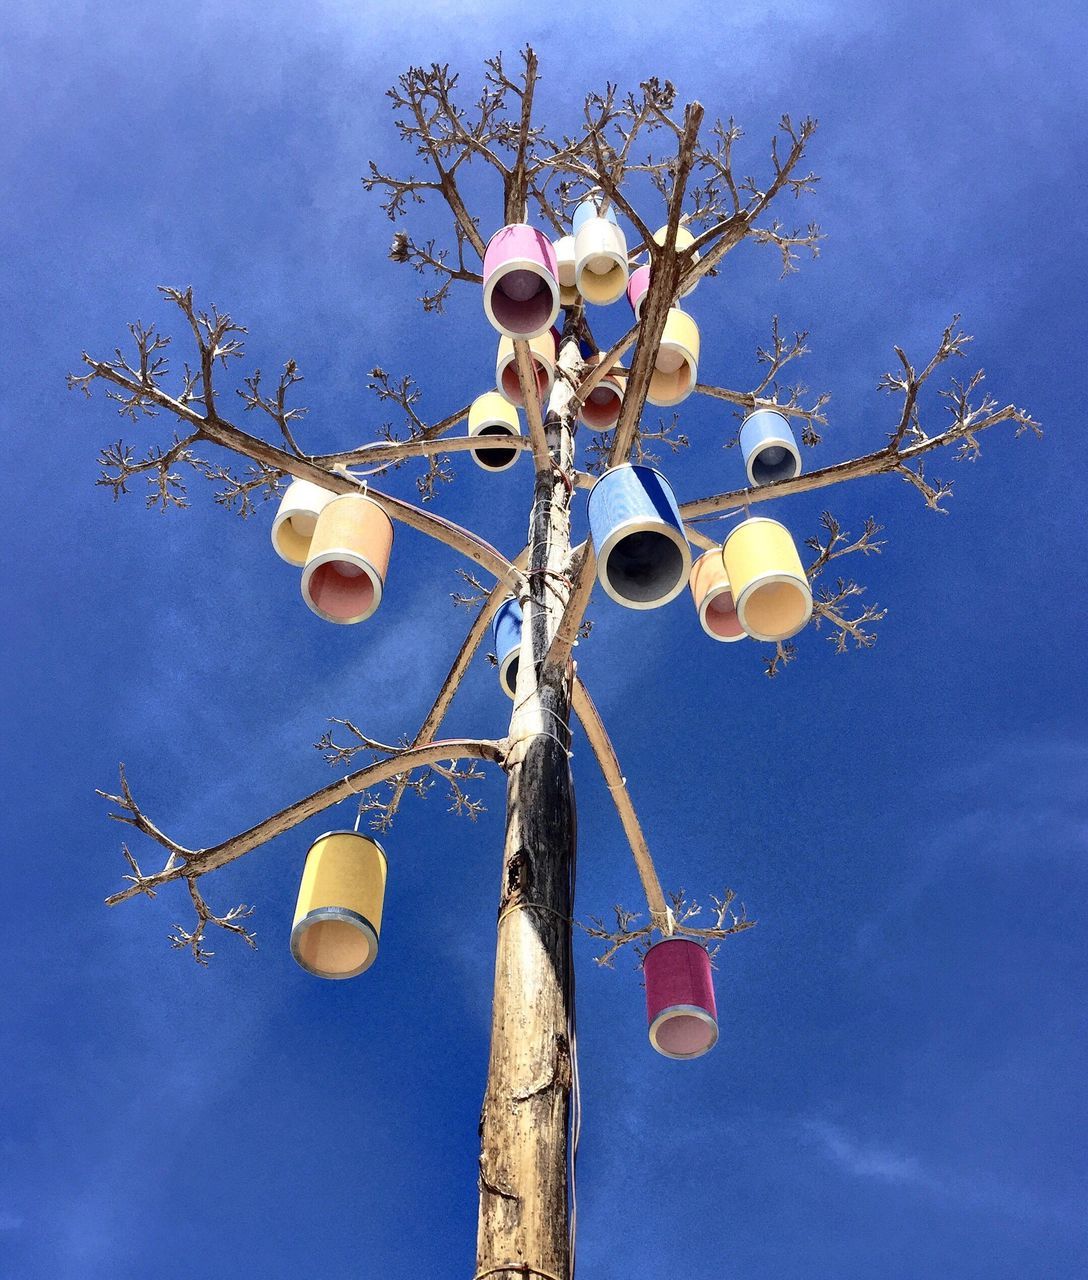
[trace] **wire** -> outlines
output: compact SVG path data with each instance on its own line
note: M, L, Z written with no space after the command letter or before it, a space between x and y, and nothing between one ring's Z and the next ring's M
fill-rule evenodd
M540 705L537 709L542 712L551 715L560 725L567 734L569 739L568 746L563 749L569 751L569 746L573 739L573 733L570 727L569 718L565 719L550 707ZM524 706L538 696L535 691L521 701L515 704L512 715L516 714Z
M543 903L518 901L510 904L501 911L496 921L496 926L509 915L518 910L537 909L552 915L561 922L569 924L573 923L572 918L557 911Z
M687 523L693 524L713 522L734 518L749 511L749 502L745 499L742 506L730 509L720 513L710 513L689 518Z
M576 986L572 932L568 934L568 1039L570 1050L572 1082L570 1177L569 1267L571 1280L574 1280L576 1265L577 1222L577 1198L576 1183L577 1161L582 1119L580 1081L578 1064ZM576 819L572 806L572 819L574 827L571 856L569 863L569 891L568 900L573 913L576 884L577 858L577 840Z
M488 1277L500 1273L527 1273L545 1280L561 1280L554 1273L540 1269L525 1262L515 1263L510 1262L494 1264L477 1271L472 1280L484 1280Z

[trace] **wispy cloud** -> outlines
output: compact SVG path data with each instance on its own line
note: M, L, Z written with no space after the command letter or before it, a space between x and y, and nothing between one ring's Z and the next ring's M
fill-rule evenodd
M816 1141L825 1156L851 1175L897 1185L910 1185L939 1190L940 1180L923 1168L916 1158L884 1146L860 1142L838 1126L825 1121L809 1119L803 1122L806 1135Z
M856 938L857 951L865 954L878 945L888 924L902 919L957 868L999 865L1008 871L1018 867L1060 864L1074 870L1083 869L1088 842L1088 789L1082 784L1088 777L1088 743L1073 739L1019 738L996 744L963 765L949 782L946 812L930 818L908 870L882 910L859 923ZM1083 780L1080 786L1056 785L1056 779Z
M1078 1212L1062 1201L1041 1196L1035 1189L987 1172L962 1173L951 1168L939 1168L926 1164L904 1150L860 1138L830 1121L808 1117L801 1122L805 1136L825 1159L851 1177L902 1189L914 1189L958 1203L968 1209L973 1208L1023 1219L1067 1223L1079 1220Z

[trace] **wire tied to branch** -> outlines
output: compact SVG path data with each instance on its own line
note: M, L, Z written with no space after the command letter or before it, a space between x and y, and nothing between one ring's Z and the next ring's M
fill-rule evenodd
M516 911L526 909L535 908L550 914L561 922L573 925L574 921L572 917L565 915L542 903L534 902L519 902L510 903L502 910L497 918L496 927L509 915Z
M361 483L361 496L367 496L369 487L369 482L368 477L388 469L387 465L373 468L364 472L354 472L346 468L342 468L342 473L352 479Z
M569 507L560 507L556 508L550 498L545 499L534 502L530 508L529 514L530 524L537 513L541 508L552 514L558 513L569 527L571 516Z
M548 730L541 729L531 732L517 739L503 761L503 769L508 770L515 763L521 763L521 761L511 761L511 756L518 745L538 737L547 737L557 744L569 760L574 759L574 753L561 741L559 737Z
M569 588L573 588L573 581L569 575L559 571L546 568L531 569L526 571L525 576L529 578L540 576L553 578L561 582Z
M525 1263L496 1263L476 1272L471 1280L484 1280L488 1277L501 1273L520 1273L539 1277L543 1280L562 1280L554 1273Z
M552 717L563 729L568 734L568 746L573 737L572 732L568 723L562 716L551 708L540 704L537 710ZM533 693L515 705L513 713L514 716L529 702L537 695Z
M739 516L750 514L748 502L746 500L743 505L722 512L692 517L686 522L690 524L705 523L734 519Z

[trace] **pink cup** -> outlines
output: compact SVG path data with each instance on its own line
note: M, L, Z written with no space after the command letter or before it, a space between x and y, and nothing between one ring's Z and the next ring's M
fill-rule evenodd
M629 279L627 290L628 300L634 312L636 320L641 320L641 308L650 283L650 268L647 264L634 270Z
M703 946L686 938L669 937L655 944L646 954L643 965L650 1042L659 1053L672 1059L688 1059L702 1056L717 1042L718 1030L710 956Z
M543 334L556 320L560 305L557 258L552 243L540 232L525 224L514 224L502 228L491 237L484 255L484 308L490 322L501 333L512 338L529 339Z

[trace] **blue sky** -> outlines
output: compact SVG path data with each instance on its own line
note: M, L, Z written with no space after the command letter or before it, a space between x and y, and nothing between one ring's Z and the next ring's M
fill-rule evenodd
M7 212L0 227L8 624L3 844L9 876L0 1023L7 1084L0 1120L0 1277L127 1280L190 1269L208 1276L467 1276L474 1247L476 1128L485 1066L503 793L497 777L482 788L489 810L476 826L446 816L441 798L408 805L388 843L392 868L379 964L355 983L317 983L291 961L286 936L307 838L351 816L322 817L205 882L213 905L256 904L257 953L219 937L207 972L165 944L172 921L189 919L182 892L105 909L122 871L120 835L93 794L125 759L137 797L183 843L209 844L325 781L329 770L310 747L328 715L347 715L380 738L414 730L461 637L451 555L407 532L398 537L386 603L370 625L331 628L308 613L267 541L271 509L244 525L195 490L192 510L165 517L94 487L96 450L121 434L107 402L68 395L62 378L84 348L109 353L135 317L174 323L154 286L188 283L251 328L246 369L299 360L314 447L356 444L383 418L364 388L371 366L418 375L425 414L437 418L486 387L495 344L474 295L436 319L414 306L415 279L386 260L389 224L358 183L368 160L405 169L383 92L410 62L450 61L474 87L485 55L533 41L545 75L541 106L563 128L583 90L658 75L746 126L754 165L781 111L821 118L811 157L823 180L808 209L829 235L821 257L784 282L770 254L745 247L690 300L703 331L703 378L744 387L772 313L812 334L806 381L833 394L830 426L810 465L854 455L882 441L893 407L874 390L897 342L921 360L959 310L996 396L1027 405L1048 430L1042 443L994 430L975 465L940 461L957 494L941 518L892 477L776 505L800 540L826 505L854 530L872 512L887 526L886 554L856 569L888 614L874 651L837 658L821 634L804 634L797 663L768 683L756 647L705 641L686 601L644 616L598 601L580 665L612 732L664 880L704 895L732 884L761 924L725 948L717 980L722 1039L699 1063L668 1063L648 1048L639 979L627 960L604 972L577 941L584 1124L579 1170L580 1275L773 1280L1072 1277L1085 1275L1085 734L1082 412L1086 46L1075 6L784 4L595 7L590 13L404 0L394 18L368 4L24 4L8 8L0 77ZM580 800L579 914L640 901L630 858L583 740L573 759ZM521 547L528 470L492 477L464 464L435 505L511 552ZM682 498L738 483L739 460L717 446L733 423L714 403L687 403L681 417L694 449L666 463ZM501 734L509 706L481 657L447 723L456 733ZM160 439L163 421L124 434Z

